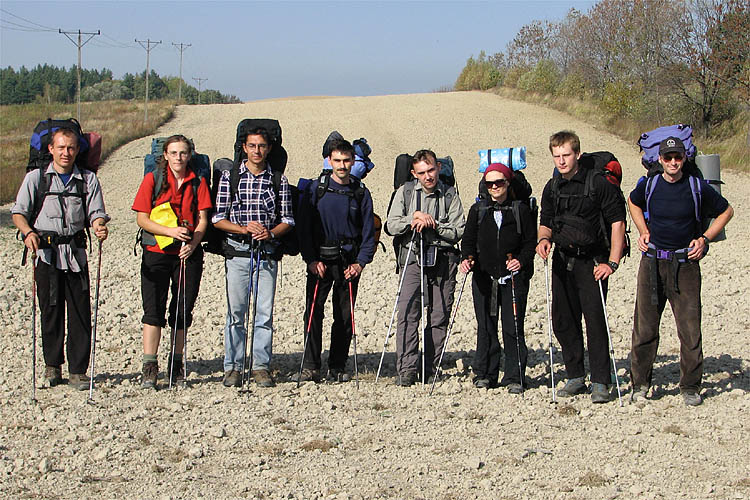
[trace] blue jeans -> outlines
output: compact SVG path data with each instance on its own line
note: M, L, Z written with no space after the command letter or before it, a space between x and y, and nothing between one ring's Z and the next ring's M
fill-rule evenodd
M234 257L225 261L227 300L227 313L224 333L225 347L224 370L241 370L245 349L244 345L247 333L246 323L249 310L249 292L251 271L255 270L255 263L250 257ZM260 260L257 290L258 290L253 334L252 369L269 369L272 352L273 322L273 311L278 262L264 257ZM230 241L238 250L247 250L249 246ZM255 293L255 274L253 271L253 292Z

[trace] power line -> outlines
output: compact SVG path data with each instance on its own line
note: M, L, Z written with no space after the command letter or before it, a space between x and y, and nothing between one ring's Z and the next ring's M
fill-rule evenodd
M115 43L123 47L124 48L136 48L136 46L132 44L120 41L113 38L109 36L105 33L102 33L102 36Z
M5 28L8 29L13 29L21 31L25 31L44 32L57 31L53 29L42 29L21 24L5 19L3 19L2 22L10 24L17 27L15 28Z
M67 38L77 46L78 52L77 79L77 118L80 123L81 75L81 50L83 46L95 36L100 35L100 29L95 32L82 32L81 30L77 30L77 41L73 39L70 35L76 34L76 32L70 31L64 31L60 28L58 32L65 35ZM86 35L89 37L84 41L82 41L82 35Z
M0 8L0 12L2 12L18 19L25 22L41 28L44 28L45 31L56 31L55 29L47 26L45 26L21 17L14 14L4 9ZM10 22L12 21L3 20L6 22Z
M173 42L172 45L178 48L180 52L179 80L178 95L178 102L181 101L181 97L182 77L183 57L183 53L187 48L191 46L191 44L182 44L184 43L177 44Z
M193 77L192 79L198 83L199 90L198 95L198 103L200 106L201 102L201 86L203 82L208 80L208 78Z
M149 80L149 75L150 53L152 49L162 43L161 41L156 42L149 39L145 40L141 40L135 39L135 42L139 44L146 50L147 56L145 79L145 83L146 87L145 92L145 107L144 122L147 122L148 118L148 108L149 86L148 82Z

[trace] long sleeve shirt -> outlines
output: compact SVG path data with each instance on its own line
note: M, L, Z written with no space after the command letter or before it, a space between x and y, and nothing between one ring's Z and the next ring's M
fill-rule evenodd
M425 243L447 248L455 246L463 236L465 224L465 220L461 201L454 189L445 186L442 182L438 182L434 191L428 194L424 192L420 183L416 181L410 181L413 185L413 191L408 206L405 206L404 191L408 183L401 186L396 192L392 201L391 208L387 216L387 224L389 232L394 235L407 235L410 239L413 215L417 210L417 204L419 203L420 211L431 214L435 220L437 225L435 230L429 229L424 231L425 235ZM446 211L446 202L448 197L452 198Z

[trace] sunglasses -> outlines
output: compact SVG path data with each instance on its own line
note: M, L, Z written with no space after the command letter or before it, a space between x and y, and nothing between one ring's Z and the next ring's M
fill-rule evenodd
M672 154L666 153L663 157L666 162L668 162L674 160L680 161L683 160L684 156L683 155L678 153Z
M499 179L497 180L492 181L486 180L485 182L488 189L504 187L508 183L507 179Z

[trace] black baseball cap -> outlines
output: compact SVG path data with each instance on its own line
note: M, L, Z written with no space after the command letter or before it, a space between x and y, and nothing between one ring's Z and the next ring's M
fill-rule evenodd
M669 153L679 153L684 157L686 153L685 147L683 143L679 138L673 137L669 137L660 142L659 148L659 155L662 156Z

